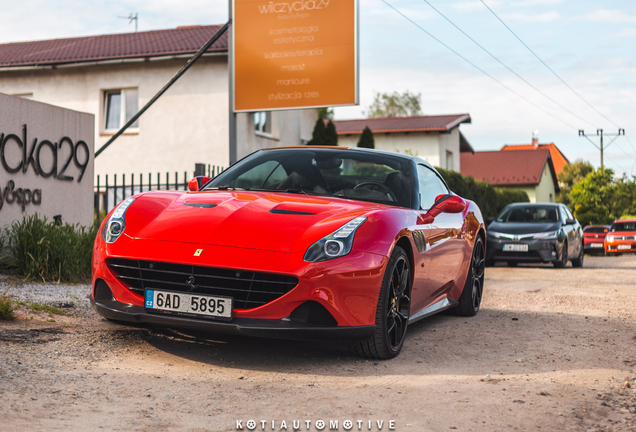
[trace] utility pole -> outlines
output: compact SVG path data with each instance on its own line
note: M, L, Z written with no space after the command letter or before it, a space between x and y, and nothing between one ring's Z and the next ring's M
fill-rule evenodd
M600 137L600 147L585 134L584 130L579 130L578 133L579 137L584 137L593 144L596 148L600 150L600 165L602 169L604 165L604 160L603 155L604 149L607 149L618 137L625 134L625 130L619 128L617 133L614 134L604 133L603 129L597 129L596 136ZM612 136L615 138L604 148L604 139L603 141L604 136Z

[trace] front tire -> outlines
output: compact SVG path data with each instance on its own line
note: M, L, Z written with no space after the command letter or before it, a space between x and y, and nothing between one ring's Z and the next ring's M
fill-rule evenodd
M478 237L474 245L472 257L466 281L461 295L459 299L459 304L451 310L455 315L464 316L474 316L479 311L483 294L483 289L485 268L484 247L482 239Z
M568 260L568 244L566 240L563 245L562 250L561 258L560 260L553 263L554 268L565 268L567 264Z
M579 255L577 258L572 260L572 266L576 268L582 268L584 263L584 248L582 244L581 247Z
M395 246L388 263L379 296L376 312L376 328L374 336L369 340L361 342L354 347L355 352L361 356L379 359L388 359L395 358L400 352L403 346L410 312L411 272L410 261L405 251L401 247Z

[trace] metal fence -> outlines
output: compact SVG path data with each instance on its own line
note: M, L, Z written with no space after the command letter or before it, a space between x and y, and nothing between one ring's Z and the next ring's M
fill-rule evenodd
M104 175L106 176L97 175L94 191L94 212L96 221L99 223L112 208L127 198L141 192L156 190L188 190L188 183L195 175L206 175L212 178L224 171L225 167L208 165L205 170L198 166L196 171L190 176L187 171L183 171L182 177L179 176L179 172L175 171L172 176L170 172L164 174L157 172L157 173L121 175Z

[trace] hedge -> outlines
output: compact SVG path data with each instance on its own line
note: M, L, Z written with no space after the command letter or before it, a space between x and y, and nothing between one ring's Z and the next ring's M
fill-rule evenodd
M516 189L496 188L486 182L476 180L470 176L464 176L457 172L453 171L436 168L436 169L444 179L452 191L462 197L473 201L479 206L484 218L495 217L506 205L516 202L529 202L529 198L526 192Z

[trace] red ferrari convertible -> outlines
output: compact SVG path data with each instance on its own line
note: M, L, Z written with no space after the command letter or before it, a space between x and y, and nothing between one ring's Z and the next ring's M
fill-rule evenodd
M138 194L120 203L104 220L93 249L92 304L96 311L108 319L229 333L289 339L352 341L358 354L375 358L391 358L399 355L410 323L446 309L463 316L474 316L480 308L484 281L485 229L478 205L453 194L439 174L425 161L417 157L367 149L307 146L261 150L249 155L213 179L195 178L189 183L190 192L152 191Z

